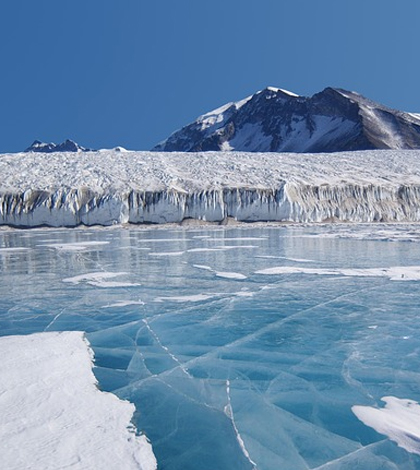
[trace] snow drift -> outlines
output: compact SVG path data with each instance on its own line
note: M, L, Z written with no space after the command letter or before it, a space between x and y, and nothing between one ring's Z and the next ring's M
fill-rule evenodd
M333 154L292 154L216 152L196 153L121 152L107 151L84 153L25 153L0 155L0 223L20 227L47 226L108 225L123 223L178 223L189 218L212 222L221 222L229 217L246 222L265 221L302 222L349 221L356 222L390 221L420 222L420 151L370 151Z

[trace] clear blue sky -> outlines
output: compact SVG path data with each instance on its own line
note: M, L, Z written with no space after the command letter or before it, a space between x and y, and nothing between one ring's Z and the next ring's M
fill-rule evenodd
M121 145L130 149L148 149L175 130L192 121L199 115L230 101L238 100L269 85L288 89L302 95L310 95L330 85L356 91L391 107L420 113L420 72L419 49L420 0L94 0L3 0L0 5L0 152L17 151L25 148L35 139L58 142L70 137L86 147L102 148Z

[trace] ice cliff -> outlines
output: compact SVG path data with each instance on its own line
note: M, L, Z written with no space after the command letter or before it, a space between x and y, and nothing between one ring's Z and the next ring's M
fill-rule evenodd
M25 153L0 155L0 224L24 227L46 225L50 226L107 225L122 223L177 223L189 218L212 222L221 222L229 217L246 222L262 221L305 222L344 221L361 222L384 221L420 221L420 151L370 151L333 154L294 154L217 152L195 153L124 152L104 151L85 153Z

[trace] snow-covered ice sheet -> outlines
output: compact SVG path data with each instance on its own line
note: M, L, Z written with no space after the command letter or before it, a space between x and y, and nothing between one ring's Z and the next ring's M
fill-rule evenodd
M98 287L131 287L140 286L140 283L136 283L125 281L109 281L106 279L111 279L117 277L126 275L128 273L122 272L94 272L81 275L63 279L63 282L72 284L76 285L85 282L90 285Z
M366 222L389 221L420 222L420 151L370 151L329 154L310 154L218 152L194 153L122 152L104 151L79 154L65 153L42 154L36 153L0 154L0 224L29 227L42 225L59 226L96 225L111 225L121 223L177 223L194 219L210 222L219 222L231 219L248 222L265 221L313 222L336 221Z
M143 301L139 300L140 301L131 300L123 301L123 300L115 303L103 306L102 308L114 308L130 306L135 305L139 305L141 306L145 304Z
M342 269L338 268L330 269L322 269L293 266L282 266L258 270L256 274L274 275L291 274L305 274L328 275L354 276L367 277L386 277L391 280L404 281L420 281L420 266L408 266L376 268L348 269Z
M100 246L108 244L109 242L105 242L85 241L87 242L79 243L67 243L61 244L57 243L45 244L44 246L57 249L57 250L68 251L84 251L88 249L95 249Z
M225 272L221 271L223 272L215 272L216 276L229 279L243 280L247 278L247 276L243 274L235 272Z
M5 247L7 248L0 248L0 255L3 254L7 254L19 252L23 251L28 250L28 248L20 247L9 248Z
M387 436L401 447L412 453L420 455L420 405L416 401L405 399L401 399L394 397L384 397L381 399L385 404L385 408L377 408L365 406L353 406L352 410L359 419L365 424L373 428L378 432Z
M264 225L242 227L115 227L64 229L0 230L0 248L10 250L0 257L0 335L13 335L47 331L85 331L96 357L94 372L101 388L136 405L132 423L149 437L160 468L174 470L324 470L420 470L420 456L397 445L389 432L382 436L352 413L352 406L378 407L381 397L407 398L420 403L420 349L419 284L416 278L420 266L418 224L270 226ZM44 245L86 246L87 250L63 250ZM257 274L269 270L278 274ZM219 273L235 273L220 278ZM159 257L149 253L166 253Z
M390 242L420 242L420 232L418 224L397 224L387 223L385 224L365 224L357 226L357 230L350 224L338 224L330 225L330 228L319 232L310 233L304 236L316 238L322 237L325 238L349 238L363 240Z
M1 468L12 470L36 469L53 470L68 468L96 470L109 469L153 470L157 468L151 446L144 435L136 435L131 421L135 407L126 401L122 401L112 394L99 391L92 370L92 354L83 334L79 332L58 332L36 334L25 336L0 337L0 442Z
M210 294L198 293L200 294L190 295L177 296L163 297L159 297L155 298L155 302L162 302L166 301L177 302L200 302L208 300L219 296L218 294Z

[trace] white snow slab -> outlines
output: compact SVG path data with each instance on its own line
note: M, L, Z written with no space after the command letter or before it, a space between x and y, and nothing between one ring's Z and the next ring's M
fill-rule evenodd
M87 273L69 278L63 279L63 282L72 284L76 285L85 282L91 286L107 288L108 287L133 287L140 286L140 283L135 283L124 281L106 281L111 278L128 274L124 272L118 272L114 273L110 272L93 272L91 273Z
M216 276L229 279L243 280L247 278L248 277L243 274L235 272L216 272Z
M144 435L137 436L131 422L135 408L131 403L121 400L112 394L99 391L92 371L93 355L82 332L36 333L28 336L10 336L0 338L0 452L1 468L12 470L34 469L55 470L67 468L93 470L153 470L158 467L151 447Z
M293 92L289 91L285 89L278 88L270 86L268 86L267 89L271 91L277 92L281 92L285 94L289 95L293 97L298 97L300 96L296 94Z
M162 302L166 301L177 302L199 302L208 300L218 295L216 294L210 294L198 293L200 294L191 295L179 296L161 297L157 297L154 302Z
M420 455L420 406L417 402L407 399L401 399L391 396L380 399L385 403L385 407L381 409L367 406L353 406L352 411L364 424L374 429L379 433L388 436L390 439L409 452Z
M49 248L53 248L59 251L84 251L91 248L95 249L99 246L106 245L110 243L107 241L84 241L86 242L72 243L64 243L44 244L38 246L44 246Z
M381 268L362 268L356 269L344 268L333 268L329 269L319 268L311 268L295 266L279 266L256 271L256 274L271 275L300 274L325 275L331 275L355 277L386 277L393 281L420 281L420 266L400 266Z

